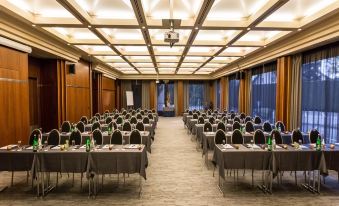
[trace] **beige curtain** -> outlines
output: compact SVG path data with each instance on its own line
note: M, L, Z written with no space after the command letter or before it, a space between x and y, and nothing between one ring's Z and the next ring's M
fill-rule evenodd
M301 125L301 84L302 86L301 81L302 81L301 76L301 70L302 56L301 54L297 54L292 57L292 71L291 77L292 75L291 88L291 100L290 115L290 119L288 127L291 129L300 127Z
M146 109L150 109L150 82L146 80L147 81L143 80L142 83L142 108Z
M249 115L252 113L251 110L252 95L251 86L252 70L250 69L245 71L245 78L244 78L240 80L239 93L239 112L244 113L247 115Z

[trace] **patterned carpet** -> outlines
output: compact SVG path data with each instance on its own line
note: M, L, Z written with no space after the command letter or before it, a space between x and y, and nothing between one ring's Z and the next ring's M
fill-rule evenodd
M217 170L214 178L212 174L212 164L207 168L192 136L188 135L180 116L175 118L160 118L156 132L155 141L152 146L152 152L149 156L149 166L147 170L147 181L143 181L142 197L139 197L139 178L136 174L126 178L125 186L121 175L118 183L117 175L105 176L104 185L96 199L88 199L87 192L87 182L84 178L83 192L80 188L80 176L76 175L75 184L72 188L72 178L64 174L59 182L59 187L44 198L36 198L30 186L26 185L26 173L15 173L14 186L9 188L0 194L0 205L67 205L71 204L78 205L162 205L265 205L339 205L339 185L337 181L337 173L332 172L330 177L326 177L326 185L322 187L321 195L315 195L294 184L294 177L288 173L284 175L284 183L279 187L274 182L272 196L263 193L255 187L251 187L251 172L247 170L245 176L239 171L239 181L236 186L233 182L233 177L228 177L225 187L225 198L217 187L218 180ZM0 186L10 185L11 174L3 171L0 175ZM256 185L261 182L261 172L255 172ZM298 179L303 180L303 174L300 173ZM53 175L50 180L56 181Z

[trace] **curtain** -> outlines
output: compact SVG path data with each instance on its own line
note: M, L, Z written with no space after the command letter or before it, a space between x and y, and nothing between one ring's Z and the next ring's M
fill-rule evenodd
M220 81L220 93L221 103L220 107L224 110L228 110L229 104L229 82L228 77L222 77Z
M150 82L148 81L144 81L143 79L142 84L142 108L149 109L150 109Z
M338 142L339 138L338 128L339 124L339 49L339 45L337 42L336 44L314 50L303 54L302 67L302 102L301 106L302 116L302 131L308 131L314 128L318 130L327 143L331 143Z
M293 56L292 55L292 59L291 80L291 89L290 110L290 118L289 125L286 125L288 129L292 130L292 129L296 128L300 128L301 122L301 66L302 56L301 54L297 54Z
M199 84L202 84L203 86L203 88L201 89L203 97L203 100L201 106L202 104L202 110L205 107L209 107L210 104L213 99L210 98L211 94L210 93L210 85L209 81L203 81L205 82ZM197 86L195 87L198 87L199 83L198 82Z
M214 110L219 109L220 109L220 87L219 80L215 80L214 83Z
M165 106L165 84L163 83L158 83L157 86L157 111L163 111L163 107Z
M251 94L252 88L251 80L252 76L252 70L247 70L243 73L245 73L245 77L239 81L239 94L238 110L240 113L251 114L251 110L252 92Z
M195 110L200 110L204 109L204 103L208 97L209 93L207 91L206 93L206 88L209 88L209 84L207 81L207 84L201 81L189 81L189 108L190 110L197 109Z
M269 64L258 67L252 70L252 99L251 104L252 112L252 116L260 116L264 121L268 121L272 123L276 122L275 121L276 105L276 70L277 64L274 62Z
M235 78L235 75L231 75L228 79L229 79L229 86L228 90L229 96L229 105L228 110L231 111L238 112L239 93L239 80Z
M127 102L126 95L126 91L132 91L132 88L131 81L127 80L126 81L124 80L122 81L121 82L121 94L122 98L121 100L122 104L122 108L128 109L127 108Z
M190 93L189 92L189 82L187 81L183 81L183 101L184 99L183 104L184 102L183 106L184 104L184 110L189 109L189 97Z

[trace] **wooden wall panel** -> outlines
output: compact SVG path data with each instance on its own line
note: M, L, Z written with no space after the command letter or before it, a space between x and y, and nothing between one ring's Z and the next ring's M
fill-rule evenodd
M28 82L28 55L24 53L4 47L0 46L0 113L2 114L0 118L0 146L15 143L19 140L23 141L23 143L27 143L29 132L29 100L28 95L29 91Z
M155 94L156 94L156 83L153 79L153 81L150 81L150 109L157 108L156 104L157 100L156 98L157 98Z
M177 93L178 97L177 95L177 105L178 103L177 108L176 115L182 115L182 114L184 111L184 100L183 93L184 95L183 81L181 80L177 82L177 91L178 89Z

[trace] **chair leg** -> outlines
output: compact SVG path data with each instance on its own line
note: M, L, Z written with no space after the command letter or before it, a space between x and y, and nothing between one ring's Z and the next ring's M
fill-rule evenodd
M297 171L295 171L295 183L297 186Z
M58 187L58 183L59 175L57 172L56 183L56 189Z
M80 185L81 183L80 187L82 191L82 185L83 177L83 173L81 173L81 180Z
M26 173L26 182L28 186L29 183L29 171L26 171L27 175Z
M14 171L12 171L11 176L11 187L13 187L14 181Z
M74 173L73 171L72 183L72 187L74 187Z
M252 187L254 187L254 170L252 168Z

